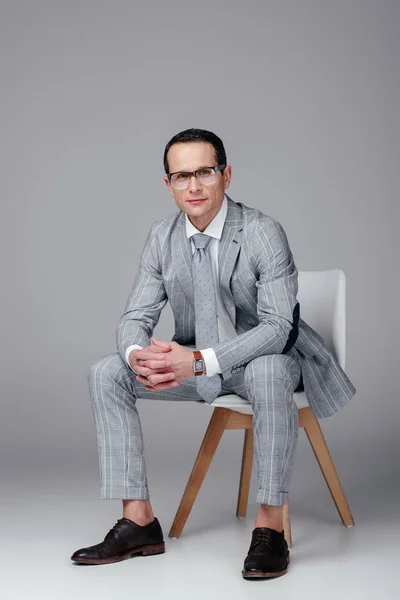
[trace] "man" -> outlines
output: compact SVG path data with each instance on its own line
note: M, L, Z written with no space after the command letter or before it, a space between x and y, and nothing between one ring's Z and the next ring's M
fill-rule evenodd
M253 409L254 448L258 479L257 501L260 506L242 573L244 578L275 577L286 573L289 562L289 552L283 533L282 512L288 494L298 433L298 411L292 395L303 384L311 408L318 417L327 417L345 405L355 393L355 388L316 332L301 319L297 300L298 274L284 230L277 220L228 197L225 192L231 182L231 171L221 139L209 131L189 128L169 140L164 153L165 183L180 210L152 224L142 252L138 272L117 330L118 352L105 357L91 367L89 381L97 432L100 464L101 498L121 498L124 513L100 544L76 551L71 558L76 562L99 564L114 562L134 554L151 555L165 552L162 529L151 508L143 450L143 437L135 399L191 400L212 403L217 396L234 392L248 399ZM176 332L171 341L156 340L151 334L168 299L172 308Z

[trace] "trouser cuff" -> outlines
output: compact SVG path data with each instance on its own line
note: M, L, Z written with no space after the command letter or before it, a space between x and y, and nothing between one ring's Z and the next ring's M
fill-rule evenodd
M284 505L288 497L288 492L278 492L276 493L259 489L257 492L256 502L259 503L266 504L274 506L280 506Z
M147 487L117 487L113 486L112 488L101 486L100 489L100 499L115 499L138 500L146 500L150 498L149 491Z

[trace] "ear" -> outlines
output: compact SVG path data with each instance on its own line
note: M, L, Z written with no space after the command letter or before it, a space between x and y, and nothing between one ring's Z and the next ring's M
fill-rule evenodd
M174 197L173 189L171 185L167 176L163 176L163 179L171 195Z
M231 173L232 175L231 169L231 165L227 165L224 170L224 189L228 189L230 184L231 178Z

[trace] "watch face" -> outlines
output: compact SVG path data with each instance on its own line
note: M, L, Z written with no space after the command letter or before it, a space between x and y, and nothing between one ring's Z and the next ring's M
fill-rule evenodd
M194 362L194 371L196 372L200 372L204 370L204 361L201 359L195 359Z

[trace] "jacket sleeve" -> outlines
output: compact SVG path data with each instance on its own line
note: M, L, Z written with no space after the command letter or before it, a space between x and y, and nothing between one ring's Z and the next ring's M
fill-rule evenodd
M155 223L151 227L143 248L140 259L138 270L123 313L118 324L116 333L118 353L126 364L126 351L129 346L137 344L143 347L150 345L153 331L159 320L161 312L168 299L165 289L162 275L159 249Z
M257 289L257 309L259 324L231 340L221 342L213 346L217 358L221 369L221 375L223 379L227 379L245 367L248 362L261 355L286 353L294 344L298 334L298 323L300 315L299 304L296 297L298 290L298 274L288 242L287 237L281 224L270 216L262 215L258 220L254 233L254 253L259 278L256 283Z

